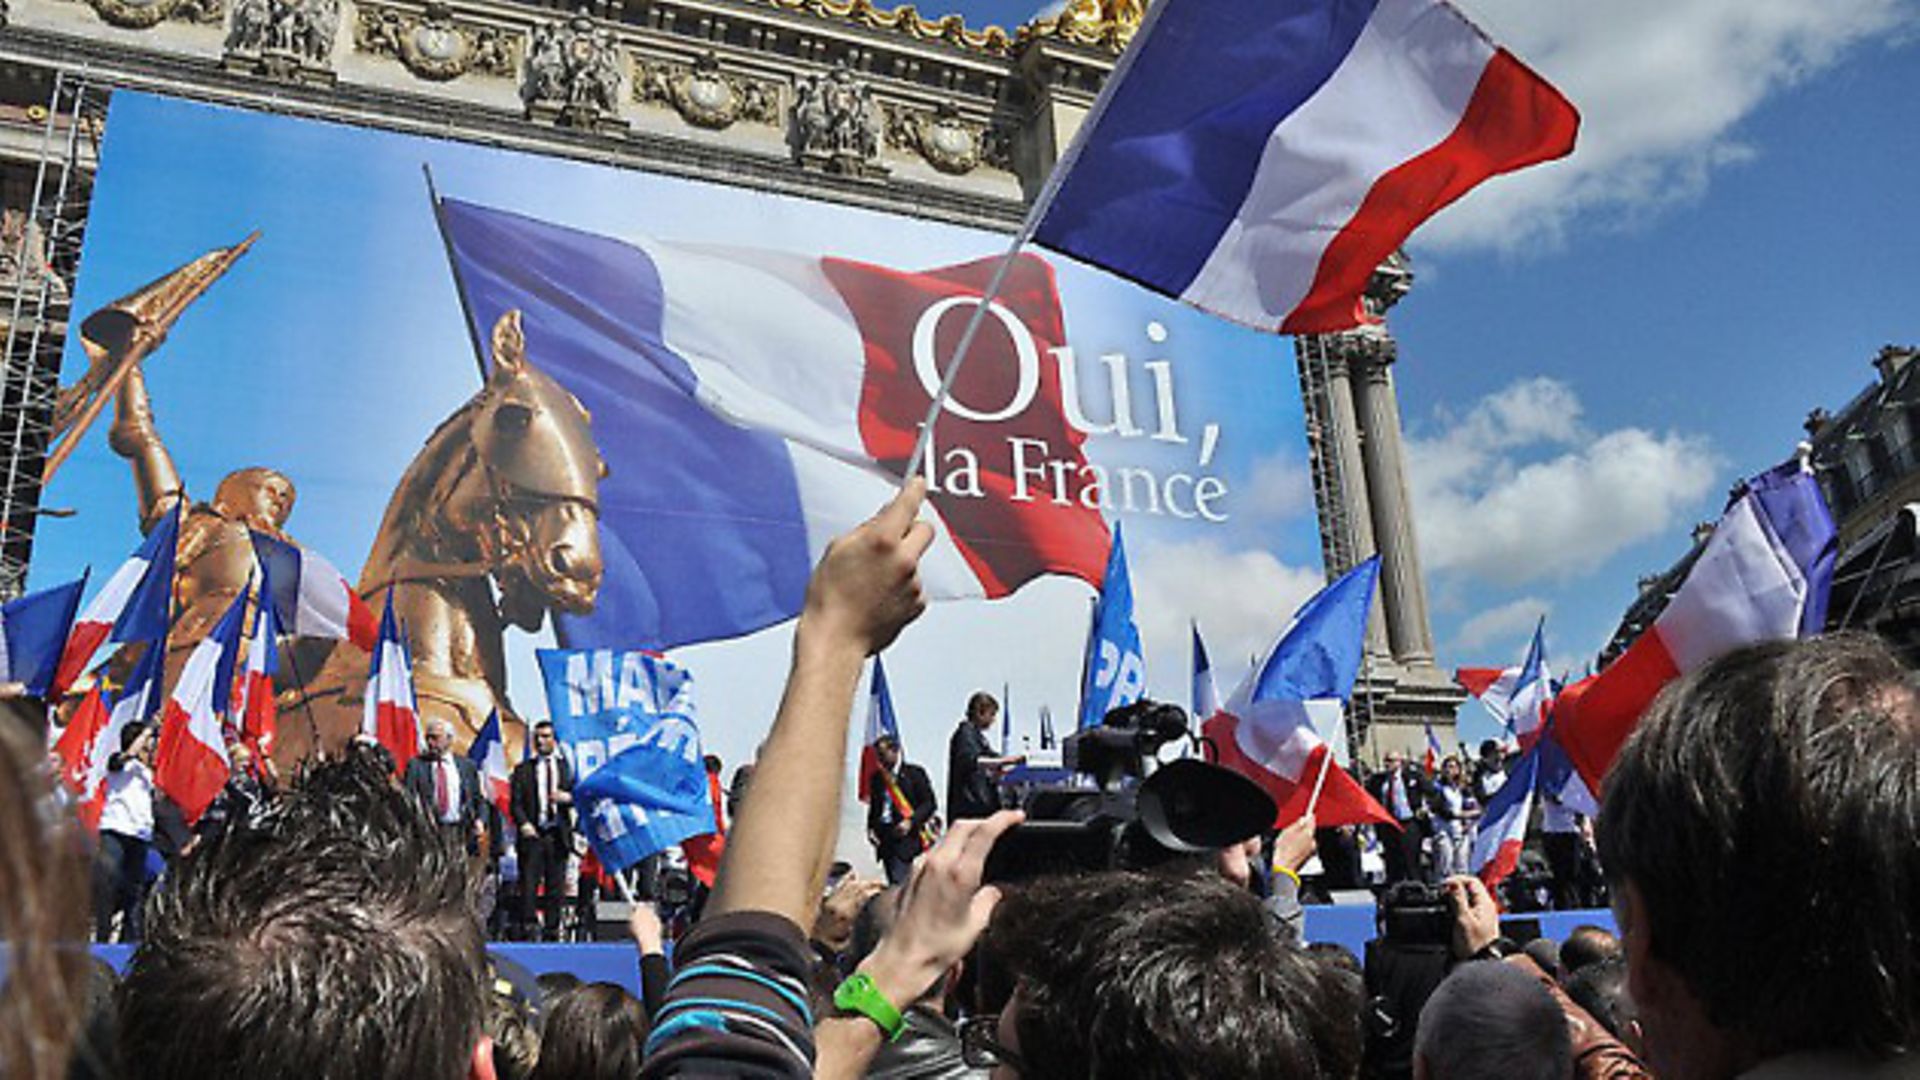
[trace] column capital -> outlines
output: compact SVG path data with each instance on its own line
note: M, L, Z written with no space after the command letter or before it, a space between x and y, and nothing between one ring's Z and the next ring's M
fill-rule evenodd
M1369 378L1378 378L1397 357L1397 342L1383 324L1370 324L1337 333L1325 335L1327 356L1358 370Z

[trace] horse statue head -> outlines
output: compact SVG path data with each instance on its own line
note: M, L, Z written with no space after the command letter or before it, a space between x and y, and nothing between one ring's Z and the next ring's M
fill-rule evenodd
M492 568L503 620L524 629L537 629L547 608L582 615L593 609L603 575L599 530L598 484L608 471L590 432L590 415L575 396L528 361L520 311L510 310L497 321L491 333L492 370L481 393L469 405L469 435L485 478L486 498L479 500L472 525L485 562Z

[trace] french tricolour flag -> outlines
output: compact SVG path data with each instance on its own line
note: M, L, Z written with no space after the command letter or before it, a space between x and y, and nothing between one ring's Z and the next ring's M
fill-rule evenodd
M263 585L270 596L280 630L294 636L347 639L365 652L373 652L380 627L371 610L345 578L331 563L314 551L255 530L251 534L256 557L263 570Z
M1504 668L1480 667L1462 667L1455 670L1455 682L1477 699L1493 718L1512 734L1513 726L1511 715L1513 692L1521 670L1519 666Z
M166 643L164 636L148 642L124 685L110 697L103 722L97 715L87 717L88 725L99 724L88 744L85 769L79 788L79 816L89 830L97 831L104 798L104 785L110 757L119 752L123 730L130 724L149 722L161 702L165 665Z
M474 763L491 800L503 815L510 815L510 771L505 750L501 723L497 709L490 713L488 720L475 737L469 749L469 757Z
M877 755L876 744L882 736L891 736L897 741L899 737L897 722L881 657L877 653L874 658L865 733L858 771L859 798L863 803L870 800L869 780L880 765Z
M1797 459L1749 480L1735 496L1679 588L1652 626L1606 669L1561 691L1554 708L1555 734L1590 789L1595 790L1647 706L1668 681L1738 647L1758 642L1818 634L1824 627L1837 547L1836 528L1812 473Z
M1539 755L1536 748L1522 755L1503 785L1484 808L1475 835L1471 858L1474 871L1491 890L1514 871L1523 847L1539 770Z
M223 715L232 699L232 683L245 612L251 598L245 590L237 596L211 632L197 644L183 666L163 709L159 740L155 751L154 774L155 784L178 805L189 825L196 823L226 783L231 770L223 726Z
M1555 689L1545 658L1544 617L1538 623L1527 653L1515 678L1506 718L1507 725L1523 749L1530 748L1540 737L1552 707Z
M1327 332L1356 326L1358 297L1375 268L1424 220L1490 176L1563 156L1573 149L1578 114L1560 94L1440 0L1182 0L1155 5L1111 83L1037 230L1037 241L1242 324L1289 333Z
M371 736L390 752L399 771L424 748L408 653L392 605L390 590L379 624L379 633L372 656L364 705L362 733Z
M77 679L103 644L159 640L164 637L170 624L172 585L180 513L164 513L135 553L119 567L75 620L48 695L57 698Z
M862 520L888 499L905 471L942 359L949 356L993 271L992 259L912 273L838 258L605 237L451 199L440 203L440 219L480 341L505 312L519 309L532 362L572 391L589 411L609 473L599 488L605 578L592 615L561 617L558 632L568 647L663 648L744 634L798 614L808 575L829 540ZM1019 489L1010 446L1076 468L1086 436L1066 422L1058 371L1047 351L1066 345L1065 326L1051 267L1028 255L1015 264L955 388L953 408L939 423L932 460L942 483L930 494L937 540L920 565L921 580L933 598L1003 597L1042 574L1067 574L1098 585L1110 542L1098 511Z
M278 650L279 622L272 599L270 572L263 566L261 584L257 592L252 629L249 635L245 664L237 693L242 737L261 754L271 755L277 732L277 708L275 698L274 678L278 667Z
M1219 701L1217 687L1212 671L1209 659L1196 622L1190 622L1192 641L1192 685L1191 692L1192 714L1197 721L1203 722L1219 711Z
M0 606L0 682L20 682L29 696L46 699L56 677L65 646L70 637L87 578L84 574L79 580L24 595Z
M1203 724L1203 733L1217 748L1219 763L1242 773L1264 787L1280 806L1275 824L1286 825L1305 813L1324 766L1326 777L1315 812L1319 825L1393 823L1394 819L1345 770L1331 760L1332 750L1316 728L1332 731L1343 723L1343 704L1351 695L1362 657L1368 613L1379 568L1378 556L1354 568L1307 601L1260 664L1232 694L1221 711Z

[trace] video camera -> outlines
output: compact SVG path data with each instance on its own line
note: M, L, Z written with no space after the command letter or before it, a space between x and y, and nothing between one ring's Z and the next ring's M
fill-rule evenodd
M985 879L989 882L1020 881L1047 874L1147 868L1181 856L1209 853L1242 841L1272 826L1278 809L1269 795L1254 782L1228 769L1191 757L1160 764L1157 755L1163 746L1180 739L1192 740L1185 711L1174 705L1145 700L1107 712L1101 724L1069 735L1063 742L1063 765L1084 779L1036 786L1022 801L1027 820L1001 837L986 862Z

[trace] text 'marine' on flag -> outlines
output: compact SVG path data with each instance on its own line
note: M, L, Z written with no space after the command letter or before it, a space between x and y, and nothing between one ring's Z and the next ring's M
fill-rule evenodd
M580 824L601 864L612 872L621 871L656 851L717 829L694 707L692 674L681 666L653 655L632 650L542 650L536 651L556 736L575 769L574 798Z
M810 571L830 539L863 520L894 493L931 400L920 359L948 355L993 272L993 259L914 272L829 257L595 235L495 209L444 198L439 216L477 335L508 311L520 310L531 360L581 399L610 472L599 489L605 578L592 614L557 620L563 645L660 649L747 633L797 615ZM943 465L964 449L979 465L962 492L944 483L929 493L937 538L919 566L923 584L933 599L1006 596L1041 574L1064 574L1098 585L1110 544L1105 523L1095 508L1023 498L1005 447L1015 438L1071 465L1084 463L1085 434L1068 423L1057 366L1037 361L1065 343L1064 319L1051 266L1029 254L1018 259L993 307L997 317L958 376L953 402L1010 402L999 412L943 416L932 460Z
M1443 0L1161 0L1123 63L1036 229L1037 242L1244 325L1287 333L1335 332L1359 324L1358 299L1371 274L1421 222L1490 176L1567 155L1573 146L1579 115L1561 95L1508 52L1495 46Z
M1647 707L1667 682L1743 645L1813 635L1823 630L1837 551L1837 530L1812 472L1796 459L1752 478L1737 491L1679 588L1652 626L1605 669L1564 689L1554 702L1555 735L1590 790L1600 791L1604 775Z

